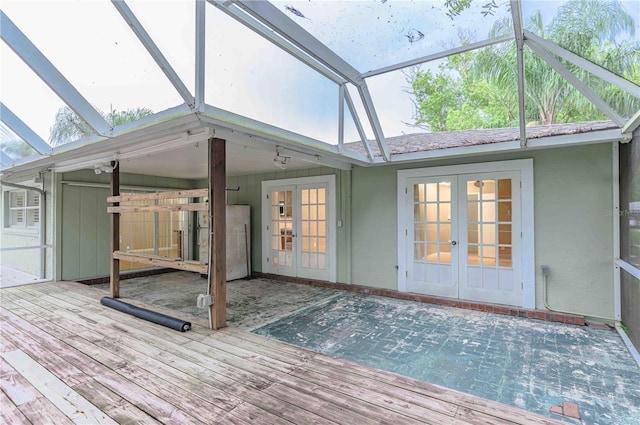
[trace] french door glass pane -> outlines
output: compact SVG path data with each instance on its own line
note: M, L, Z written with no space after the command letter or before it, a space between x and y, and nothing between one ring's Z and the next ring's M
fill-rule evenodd
M273 265L292 266L293 264L293 194L290 189L285 191L274 191L271 193L272 207L271 227L273 252L271 257L271 261Z
M421 183L413 185L414 203L414 260L431 263L451 263L450 247L451 235L451 185L448 181L438 183Z
M301 266L305 268L318 269L326 269L327 265L325 257L327 247L326 238L326 188L300 189L301 209L301 255Z

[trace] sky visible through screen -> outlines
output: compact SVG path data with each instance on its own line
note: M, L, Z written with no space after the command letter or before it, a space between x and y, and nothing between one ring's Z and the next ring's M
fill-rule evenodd
M108 0L58 1L3 0L1 9L69 80L92 105L105 112L146 106L156 113L184 102ZM207 4L206 103L333 144L337 143L338 87ZM459 29L470 32L476 41L486 39L490 25L501 17L509 16L508 2L498 1L494 16L482 17L480 7L489 1L481 0L453 20L445 16L443 1L366 0L358 1L324 1L293 0L273 2L280 10L363 72L453 47L458 44ZM129 0L128 4L190 90L194 88L195 5L192 0L160 1ZM46 141L56 112L64 103L2 42L0 46L0 99ZM400 71L367 80L386 136L421 131L404 124L412 121L413 108L405 75ZM562 1L523 1L524 20L539 8L548 23ZM628 12L636 21L636 41L640 35L640 0L623 1ZM345 141L357 140L358 136L347 114ZM361 112L368 138L372 137L365 114ZM4 139L9 136L3 131L0 135ZM435 63L423 67L437 67Z

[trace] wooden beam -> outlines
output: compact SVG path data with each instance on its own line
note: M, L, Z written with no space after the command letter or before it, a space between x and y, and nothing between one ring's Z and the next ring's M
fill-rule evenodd
M110 261L110 294L112 298L119 298L120 280L120 269L119 260L113 256L114 252L119 251L120 229L120 213L114 213L110 215L111 231L111 253L112 253ZM120 191L119 172L119 165L115 160L110 163L114 170L111 174L110 187L110 196L119 196ZM114 203L114 206L119 206L119 203Z
M210 244L208 284L213 303L210 307L209 320L211 329L219 329L226 326L226 204L225 196L226 170L226 140L217 138L211 138L208 143L209 147L208 165L209 169L209 184L208 191Z
M208 203L190 203L188 204L160 205L138 206L114 206L106 208L108 213L125 213L148 212L182 211L208 211Z
M107 202L110 203L131 201L144 200L171 199L182 198L191 198L204 197L208 195L208 188L197 189L173 191L150 193L139 193L116 196L111 196L107 198Z
M116 251L111 255L116 259L124 261L129 261L145 265L162 267L206 274L208 266L195 261L183 261L183 260L146 254Z

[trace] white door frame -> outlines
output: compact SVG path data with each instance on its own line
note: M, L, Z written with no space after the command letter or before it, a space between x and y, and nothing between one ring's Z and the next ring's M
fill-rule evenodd
M522 234L521 247L522 281L523 288L521 306L525 308L535 308L535 248L534 225L534 198L533 159L488 162L404 170L399 170L397 178L397 235L398 257L398 291L407 292L407 268L408 254L406 250L405 235L407 211L406 198L407 179L419 177L431 177L444 175L485 173L507 171L519 171L522 185L521 192Z
M337 199L336 188L336 176L332 174L316 176L262 181L261 188L261 214L262 220L260 233L262 237L262 272L269 273L270 266L266 253L270 252L271 242L271 238L265 238L266 227L271 221L271 211L270 204L265 207L266 197L268 193L281 187L292 186L296 187L305 185L326 184L328 189L326 197L327 211L327 265L328 281L335 283L337 280L337 238L336 203ZM296 194L293 195L295 201Z

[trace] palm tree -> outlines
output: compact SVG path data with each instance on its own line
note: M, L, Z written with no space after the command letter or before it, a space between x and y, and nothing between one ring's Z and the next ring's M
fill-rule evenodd
M89 125L67 106L63 106L56 113L55 121L50 130L50 142L52 146L58 146L95 134ZM109 113L105 114L100 111L98 111L112 127L134 121L153 114L153 111L147 108L141 108L139 107L120 111L112 109Z
M549 40L572 52L604 67L639 84L640 44L629 42L618 44L616 40L625 33L633 36L635 28L633 18L628 15L619 0L572 0L562 5L550 23L545 28L539 11L525 23L528 30ZM605 118L602 113L545 62L529 49L525 49L525 78L527 82L525 92L527 107L526 116L528 121L543 124L559 122L591 120ZM516 92L516 66L515 49L512 43L505 46L490 48L478 53L476 65L476 78L489 80L509 93ZM640 101L578 67L564 61L565 66L623 116L630 117L640 108ZM510 20L498 22L491 31L491 36L513 32Z
M501 44L457 56L467 55L464 68L460 67L460 59L455 56L449 57L439 74L432 77L419 70L408 75L416 105L416 123L423 125L434 120L445 121L446 127L439 130L517 125L517 75L515 42ZM619 0L571 0L561 6L549 24L545 26L540 11L532 16L524 23L528 30L612 71L640 85L640 43L631 41L619 42L627 35L634 36L634 22ZM525 115L527 123L546 124L607 119L599 110L533 51L525 47ZM640 100L583 70L561 59L564 65L623 117L631 117L640 107ZM497 21L490 32L489 38L514 33L511 18ZM449 86L435 91L430 83L441 75L457 76ZM457 103L450 105L434 105L438 98L446 98L444 89L456 95ZM457 121L451 118L465 109L473 111L469 116ZM445 115L431 112L441 107L446 111ZM462 39L463 44L472 40Z

